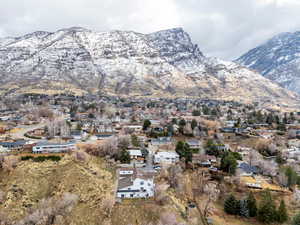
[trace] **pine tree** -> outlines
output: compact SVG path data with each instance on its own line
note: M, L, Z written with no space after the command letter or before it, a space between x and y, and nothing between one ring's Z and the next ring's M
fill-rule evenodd
M269 190L267 190L264 194L263 199L258 210L258 220L264 223L271 223L275 221L276 219L276 209L275 204L272 198L271 194Z
M247 199L247 204L249 212L249 216L251 217L255 217L257 214L257 205L256 200L252 192L250 192Z
M193 131L195 128L195 126L196 128L198 124L196 120L194 118L191 123L191 127Z
M288 216L287 211L284 200L281 200L280 205L277 212L277 222L282 223L286 222L288 220Z
M247 200L240 200L239 203L239 214L240 216L248 218L249 216L249 211L248 204Z
M149 120L145 120L143 126L143 130L146 131L151 125L151 121Z
M300 225L300 213L298 213L293 219L291 225Z
M121 151L121 153L120 158L119 158L122 164L123 163L130 163L130 157L129 152L124 149Z
M237 201L235 197L231 194L224 202L224 210L227 214L236 215L237 213Z
M237 168L237 164L238 164L236 159L232 153L230 152L231 153L224 154L221 160L221 170L228 173L232 175L235 174L236 168Z

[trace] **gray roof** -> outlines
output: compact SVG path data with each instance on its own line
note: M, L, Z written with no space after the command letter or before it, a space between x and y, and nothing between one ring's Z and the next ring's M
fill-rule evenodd
M119 179L118 184L118 190L121 189L125 189L123 188L129 187L133 185L132 178L131 180L132 176L128 176L130 177L126 177Z
M242 169L244 172L249 173L258 173L259 171L257 167L249 165L249 164L243 162L243 163L240 164L238 168Z
M60 145L64 145L75 144L75 142L71 142L61 143L54 143L43 141L45 142L39 142L35 145L38 146L45 146Z

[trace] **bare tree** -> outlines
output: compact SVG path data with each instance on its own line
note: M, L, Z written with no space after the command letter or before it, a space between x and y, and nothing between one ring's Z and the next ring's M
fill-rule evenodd
M211 203L217 200L219 196L220 192L216 183L207 183L204 188L204 192L208 198L204 206L204 217L207 217L209 212Z
M85 152L83 151L75 151L73 154L73 156L75 160L84 162L88 160L89 159L89 155Z
M258 152L254 149L250 149L249 152L248 157L248 161L249 165L254 166L254 165L258 165L257 163L262 160L263 160L263 156Z
M169 183L172 188L177 188L179 183L179 179L181 178L182 174L183 171L179 165L172 165L169 169L169 175L168 179Z
M4 202L5 200L5 193L4 192L0 190L0 204Z
M16 168L17 165L19 161L19 158L16 156L5 156L3 160L2 167L4 170L9 172L13 170L15 168Z
M57 199L53 198L47 199L42 200L40 203L38 208L22 220L15 224L18 225L30 225L34 224L45 225L50 225L55 224L55 221L57 217L67 215L65 214L69 213L77 202L78 198L77 195L72 194L68 193L65 193L61 198Z
M294 203L297 207L298 206L300 205L300 190L296 188L294 191L292 198L293 205Z
M102 202L102 208L105 214L105 216L109 218L111 215L115 202L114 197L112 196L107 196Z
M165 184L157 184L155 187L155 200L158 204L163 205L164 205L168 202L169 198L166 192L169 187L169 185Z
M175 214L171 212L164 212L166 213L162 213L161 217L160 215L160 220L158 224L161 225L159 224L164 225L177 225L178 223L177 224L177 219Z

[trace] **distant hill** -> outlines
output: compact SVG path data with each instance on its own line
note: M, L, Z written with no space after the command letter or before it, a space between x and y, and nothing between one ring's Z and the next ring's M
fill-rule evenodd
M257 71L263 74L267 78L278 83L283 87L296 92L300 93L300 32L296 32L294 33L283 33L276 36L271 39L265 43L251 50L239 58L237 62L241 64Z

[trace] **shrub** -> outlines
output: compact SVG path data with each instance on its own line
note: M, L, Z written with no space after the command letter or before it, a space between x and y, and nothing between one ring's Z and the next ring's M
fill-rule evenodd
M293 219L291 225L300 225L300 213L298 213Z
M235 196L231 194L225 201L224 204L224 210L227 214L236 215L238 213L237 210L237 205L238 201L236 200Z
M34 158L33 156L23 156L22 155L21 160L24 161L30 160Z
M256 200L252 192L250 192L247 199L247 203L249 211L249 216L251 217L255 217L257 214L257 205Z

